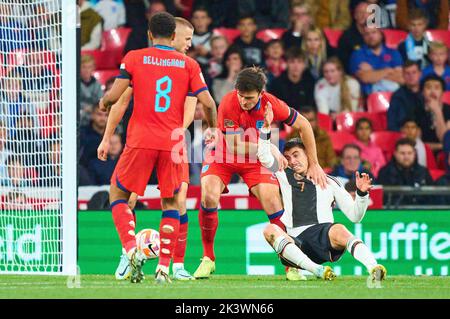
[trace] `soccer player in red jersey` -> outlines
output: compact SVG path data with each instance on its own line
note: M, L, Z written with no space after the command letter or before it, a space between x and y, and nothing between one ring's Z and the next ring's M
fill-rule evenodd
M143 278L142 267L144 259L136 250L135 235L135 222L127 201L132 191L142 196L153 169L156 168L161 196L162 218L159 230L161 240L160 255L155 277L158 283L169 282L168 270L179 232L179 207L176 193L181 183L182 165L174 161L179 158L179 152L174 150L181 140L173 140L171 136L175 129L183 128L184 102L189 90L199 99L207 111L206 116L209 127L216 127L216 106L208 90L199 66L194 60L174 50L171 44L175 34L175 17L165 12L160 12L152 16L149 25L149 35L153 43L153 47L129 52L125 57L121 66L121 76L116 79L112 88L100 101L100 108L108 108L115 103L133 81L134 108L127 131L127 144L121 156L111 179L110 197L113 219L122 244L130 260L131 272L131 283L141 282ZM105 144L109 142L109 130L98 148L98 157L105 157Z
M187 157L187 152L184 148L181 154L183 161L181 185L177 195L179 208L180 222L179 234L174 251L172 270L173 268L173 278L179 280L190 280L195 279L184 267L184 259L186 250L188 227L188 217L186 207L186 200L189 181L189 165ZM194 28L188 20L180 17L175 18L176 23L175 36L172 45L177 51L186 54L192 44L192 40ZM114 131L121 120L129 105L132 97L133 90L130 86L121 96L118 102L111 107L108 119L107 131ZM183 127L187 129L194 119L195 108L197 103L197 98L189 93L185 100L184 113L183 121L184 121ZM117 280L127 280L131 272L127 255L123 252L115 274ZM139 196L135 193L131 193L128 203L134 214L134 208Z
M269 103L272 107L275 121L283 122L299 131L306 148L309 163L308 176L316 183L325 188L326 176L318 162L315 141L311 126L307 120L284 102L263 90L266 83L266 78L262 70L258 68L253 67L242 70L238 75L235 86L235 90L225 95L220 104L218 114L218 125L224 136L216 146L215 152L205 159L202 169L201 182L201 207L199 213L199 221L202 235L203 251L202 262L194 274L194 278L208 278L215 269L214 239L218 224L217 209L222 191L226 191L226 187L234 173L239 174L247 185L252 195L257 197L268 216L270 223L275 224L284 230L284 226L280 219L284 211L280 195L279 185L275 176L256 159L259 130L264 125L264 111ZM272 151L279 164L279 169L285 169L288 163L275 146Z

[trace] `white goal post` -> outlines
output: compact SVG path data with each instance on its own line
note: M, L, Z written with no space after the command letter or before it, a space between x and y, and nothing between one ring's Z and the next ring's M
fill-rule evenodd
M0 274L76 275L77 271L77 72L77 41L78 9L75 0L0 0Z

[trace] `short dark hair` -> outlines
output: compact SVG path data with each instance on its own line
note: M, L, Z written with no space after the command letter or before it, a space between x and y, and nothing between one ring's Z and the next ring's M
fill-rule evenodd
M235 86L236 90L243 92L249 92L254 91L261 92L264 88L267 82L267 78L264 72L261 68L255 66L253 67L248 67L240 71L237 77Z
M254 24L256 24L256 20L253 15L249 14L243 14L245 15L241 15L238 19L238 24L243 20L247 19L251 19L252 20Z
M305 151L306 149L301 139L299 138L294 138L292 139L291 139L285 144L283 152L288 151L296 147L297 147Z
M170 13L164 12L158 12L153 14L149 22L149 30L154 38L171 38L175 32L176 26L175 18Z
M422 92L424 88L426 83L430 81L436 81L440 83L441 85L442 91L445 91L446 86L445 82L442 78L435 74L430 74L423 79L421 83L421 90Z
M344 145L344 147L342 149L341 154L342 154L348 149L354 149L358 151L359 155L361 154L361 149L358 145L351 143Z
M421 67L419 61L416 61L410 60L409 59L405 61L402 67L404 68L402 69L404 69L408 68L412 66L416 66L419 70L420 71L421 71Z
M424 10L413 8L415 9L410 9L408 13L408 20L411 21L422 19L426 20L428 23L428 18L424 12L422 11Z
M198 6L196 7L192 10L191 17L192 18L195 12L199 11L203 11L204 12L210 17L210 14L208 9L204 6Z
M372 121L367 118L363 117L359 119L358 119L355 124L355 130L357 130L360 124L364 123L368 123L370 127L371 130L373 130L373 126Z
M412 122L416 124L418 126L419 126L417 121L414 118L408 117L406 118L402 121L401 126L402 127L408 123L408 122Z
M306 61L306 58L300 47L290 47L286 52L285 56L286 60L297 59L299 59L303 61Z
M272 39L268 41L265 45L265 50L266 50L271 46L278 43L279 44L284 48L284 44L282 40L280 39Z
M408 138L401 138L396 142L395 146L395 150L398 150L399 147L404 145L408 145L412 147L414 150L415 146L415 141L412 140Z

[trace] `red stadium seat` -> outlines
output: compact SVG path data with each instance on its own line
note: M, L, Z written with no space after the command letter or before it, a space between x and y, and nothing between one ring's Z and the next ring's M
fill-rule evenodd
M333 148L337 154L340 154L343 148L346 144L350 144L355 142L356 141L356 137L352 134L348 132L329 131L328 133L330 137L333 147Z
M256 38L257 38L265 42L268 42L273 39L280 39L286 30L287 29L281 28L275 28L273 29L263 29L258 32L257 31Z
M391 29L385 29L381 31L383 31L385 39L385 43L387 47L394 49L397 49L399 43L405 40L408 34L407 32L401 30Z
M371 135L371 141L381 148L386 159L388 161L390 160L395 150L395 145L398 139L402 138L402 134L398 132L388 131L374 131Z
M119 65L123 56L123 52L129 36L131 32L131 28L120 27L122 28L113 29L103 32L102 36L102 40L101 51L106 51L110 54L114 55L116 60L116 64Z
M323 113L317 113L317 118L319 127L327 131L332 131L333 129L333 122L332 118L328 115Z
M450 30L430 30L426 31L426 33L427 36L430 41L438 41L443 42L446 46L450 48Z
M323 31L329 43L332 47L337 48L339 40L342 35L343 31L338 29L335 29L325 28Z
M364 117L369 119L372 123L373 129L375 131L379 131L386 130L387 126L387 122L386 113L380 113L358 112L348 112L346 113L341 113L336 116L336 125L338 131L345 131L351 133L353 133L355 129L355 125L357 120Z
M115 76L119 75L119 71L116 69L112 69L114 70L99 70L95 71L93 75L101 84L103 89L105 89L105 85L108 80L113 77L117 77Z
M443 98L443 102L450 105L450 91L446 91L445 93L444 91Z
M117 63L117 59L115 55L110 53L106 51L96 50L85 50L80 53L83 55L90 55L94 57L96 64L96 70L106 70L117 69L119 64Z
M430 169L429 172L433 180L434 181L438 180L438 179L444 175L445 175L446 171L444 170L434 169Z
M229 44L232 44L236 38L240 36L240 32L238 29L226 28L217 28L213 30L213 34L216 35L221 35L228 39Z
M390 101L393 93L391 92L376 92L369 95L367 101L368 112L374 113L377 112L386 112L389 107Z

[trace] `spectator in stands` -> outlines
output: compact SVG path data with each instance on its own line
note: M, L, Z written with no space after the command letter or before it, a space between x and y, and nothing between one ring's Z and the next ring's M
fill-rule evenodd
M449 5L448 0L397 0L396 25L397 27L406 31L408 30L408 19L410 14L413 9L419 9L423 11L429 22L428 27L430 29L439 29L446 30L448 29L449 11Z
M211 47L211 57L208 62L207 72L209 79L213 79L220 75L223 71L223 59L226 52L229 46L227 39L223 36L213 36L210 41Z
M43 159L43 164L39 169L39 176L40 186L49 187L61 187L62 177L62 165L61 156L62 148L60 140L53 140L47 141L46 150L46 155L47 157Z
M24 110L20 113L17 116L15 131L11 138L11 149L17 153L28 154L21 159L24 164L25 165L33 167L40 162L40 156L42 152L42 136L39 130L40 127L37 116L29 111Z
M448 131L447 131L444 137L443 148L443 150L445 154L445 163L446 173L436 181L436 185L443 186L450 186L450 130ZM442 204L450 205L450 196L442 196L442 201L441 199Z
M422 83L422 93L424 98L425 110L419 110L419 114L416 117L422 132L422 140L429 145L433 151L438 151L442 149L442 143L445 132L450 129L450 105L444 103L442 99L445 86L444 82L441 78L434 75L429 75Z
M379 184L386 185L409 186L419 187L426 185L433 185L433 181L426 167L419 165L417 162L414 142L407 138L403 138L397 141L394 155L390 162L380 170L377 182ZM404 198L398 197L402 204L423 204L427 203L427 200L418 196L411 196L413 197Z
M29 34L23 24L16 20L11 12L12 4L0 4L0 13L1 11L0 20L0 50L2 54L8 53L17 50L25 48L29 41Z
M421 93L420 86L421 70L418 63L408 60L404 64L402 70L405 83L396 91L392 95L387 113L387 118L388 130L395 131L399 131L403 122L408 118L412 119L416 119L416 113L425 108L424 107L423 98Z
M244 58L243 54L239 48L231 46L227 51L224 56L224 62L223 71L221 75L215 78L212 83L212 89L213 95L217 104L219 104L222 99L226 94L234 89L235 82L237 78L238 73L243 69L244 65Z
M90 55L82 55L81 60L80 79L81 77L80 92L80 104L81 108L80 119L80 125L86 125L89 121L93 108L98 102L103 95L103 91L100 84L93 75L96 67L95 63L95 59Z
M287 67L286 61L284 58L284 51L283 42L279 39L272 39L266 44L265 53L265 62L266 68L268 72L268 78L269 84L273 78L280 77L281 73L285 71Z
M323 64L329 56L333 55L330 48L327 53L327 45L325 37L322 31L316 27L312 27L306 32L305 37L303 42L302 40L302 49L306 57L308 67L315 80L318 80L322 75L322 70Z
M319 127L317 115L317 111L312 107L305 106L307 107L302 108L301 114L309 121L311 125L313 130L316 143L317 153L320 166L325 169L331 170L336 163L337 159L329 134L323 129ZM298 131L294 131L287 137L287 141L288 140L299 137Z
M358 110L360 99L361 91L359 83L352 77L345 74L341 61L336 57L331 57L323 64L323 73L324 77L317 82L315 86L315 101L317 106L318 112L331 115L334 120L336 115L342 112L354 112Z
M399 84L403 84L403 79L401 67L403 62L401 56L397 50L391 49L385 46L383 42L383 35L380 29L365 26L363 34L365 44L358 50L352 53L350 64L350 73L355 75L362 84L363 93L367 95L373 92L384 91L389 91L393 92L399 88Z
M0 120L0 186L6 186L8 182L8 176L7 167L6 163L8 158L13 154L8 148L7 143L9 141L8 132L6 125L6 122Z
M429 57L430 55L431 64L424 69L422 73L422 79L432 74L440 77L444 80L445 84L444 91L450 91L450 67L447 62L448 58L448 48L443 43L439 42L432 42L430 45L430 50Z
M7 172L8 176L7 177L5 186L14 188L19 187L30 187L35 185L36 177L36 173L33 167L29 167L27 168L21 156L13 154L14 155L10 155L6 161Z
M352 24L349 28L344 31L339 40L338 45L338 55L344 66L348 73L349 71L349 65L350 59L352 52L357 50L364 45L363 32L365 26L370 13L369 13L367 9L368 5L365 1L359 3L356 7L353 13L353 20Z
M419 164L425 167L432 168L436 168L436 161L433 153L430 147L422 141L421 136L420 138L421 133L418 125L416 121L412 119L407 118L404 122L401 128L401 133L407 138L415 142L415 147L417 160L418 164Z
M251 16L244 16L239 19L237 27L241 33L239 37L234 41L233 46L239 47L243 51L244 55L244 60L245 66L264 66L264 42L256 38L257 26L255 22L255 18Z
M341 164L336 166L330 175L338 177L344 185L350 180L355 179L355 174L357 170L360 173L367 173L372 179L373 177L371 172L363 167L363 164L361 158L361 151L360 147L354 144L348 144L343 147L341 155Z
M379 175L378 174L379 170L386 164L386 160L382 150L378 145L371 141L371 135L373 131L373 127L372 123L369 119L365 118L361 118L356 121L355 127L355 133L357 140L355 144L359 146L361 150L361 159L366 163L365 167L373 173L375 177Z
M222 27L231 28L235 28L237 24L239 15L236 13L238 9L239 4L239 0L195 0L193 7L195 9L199 7L206 7L212 20L212 27L215 28Z
M209 56L211 49L210 41L212 37L212 33L210 27L212 21L210 17L206 8L198 7L193 12L191 21L194 27L194 32L192 40L192 46L193 56L200 64L204 66L208 64Z
M315 81L306 66L306 59L300 48L293 47L286 52L287 69L278 78L274 79L268 89L268 91L284 101L291 107L292 107L299 111L305 106L314 106L314 89Z
M349 9L349 0L319 0L319 9L317 12L315 22L316 20L316 26L322 29L326 28L346 30L350 26L351 22L351 17Z
M81 50L94 50L100 48L103 28L103 20L101 16L92 8L88 1L84 0L79 0L80 9L81 29Z
M308 29L314 24L314 15L311 10L311 6L305 2L296 2L292 4L290 12L290 26L288 30L283 34L282 39L286 51L292 47L296 47L300 48L302 43L302 38L305 34Z
M80 141L83 141L80 146L81 147L80 154L80 163L86 167L88 167L89 162L93 159L97 158L97 149L102 139L103 134L106 127L107 120L108 114L100 110L98 104L96 104L91 115L91 121L88 125L80 127Z
M107 160L105 161L101 161L97 158L92 159L89 163L88 168L89 173L92 178L95 185L106 185L110 184L110 180L115 167L118 161L118 159L122 151L123 147L120 134L116 134L112 135L110 142L110 147Z
M146 14L147 10L146 6L143 0L126 0L124 1L126 13L126 26L132 29L125 46L124 53L126 53L131 50L141 49L147 47L149 42L147 33L148 29L148 22Z
M14 137L16 133L15 127L18 120L18 115L22 113L26 106L30 111L34 111L34 105L30 104L27 105L23 93L21 75L14 69L1 79L2 89L0 93L0 113L5 120L3 124L8 125L10 137Z
M117 28L121 26L125 25L126 21L125 8L124 3L112 0L100 0L94 7L95 11L101 16L104 22L103 27L105 31L108 30Z
M256 0L247 0L243 1L239 1L238 9L239 15L244 16L252 16L255 18L255 22L261 29L272 28L287 28L288 23L289 9L289 5L288 1L270 0L266 1Z
M430 44L425 32L426 32L428 21L422 10L415 9L417 10L412 10L409 16L409 33L405 41L401 42L398 47L398 49L404 61L410 60L413 61L417 61L419 64L421 69L423 69L429 64L428 49Z

